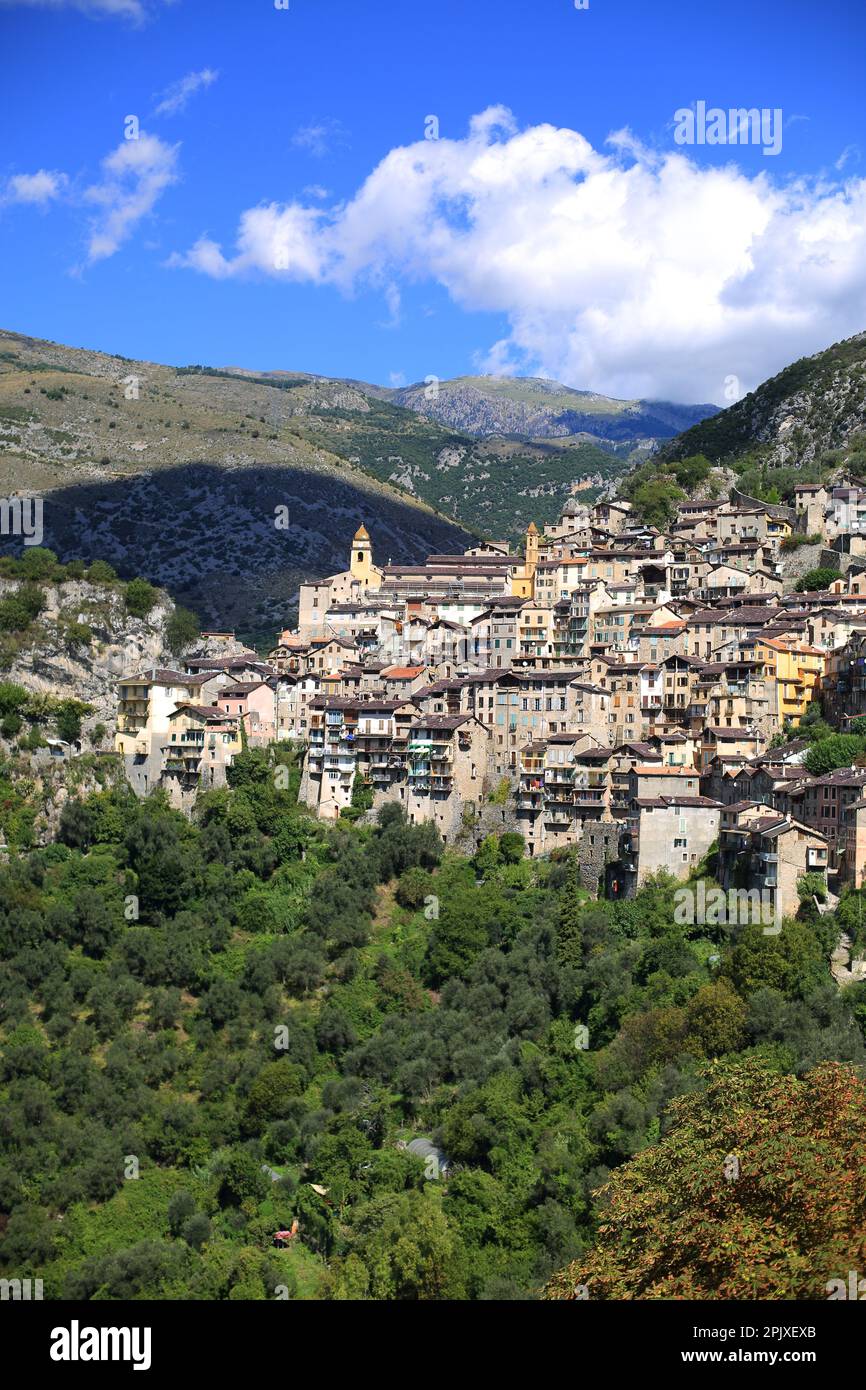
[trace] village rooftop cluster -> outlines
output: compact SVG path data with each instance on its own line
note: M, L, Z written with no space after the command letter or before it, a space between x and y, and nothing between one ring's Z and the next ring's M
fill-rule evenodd
M200 788L219 787L240 748L291 739L303 748L302 801L324 819L397 801L411 823L433 821L447 843L479 842L491 828L519 831L532 857L573 848L586 887L628 897L661 866L683 880L717 841L719 882L758 892L781 913L797 911L797 883L808 873L861 886L866 872L866 768L846 768L818 778L807 775L803 740L779 740L820 695L826 717L839 729L866 712L866 489L854 483L836 488L802 485L792 509L745 497L683 502L667 532L635 523L628 501L567 502L557 523L541 533L530 524L520 555L503 542L480 542L461 554L433 554L422 565L378 564L365 526L353 537L346 571L300 587L298 628L283 631L265 661L224 633L203 634L202 647L178 668L125 675L119 683L116 745L138 794L165 786L174 804L188 809ZM796 536L817 537L845 574L820 592L796 592L783 579L783 560Z

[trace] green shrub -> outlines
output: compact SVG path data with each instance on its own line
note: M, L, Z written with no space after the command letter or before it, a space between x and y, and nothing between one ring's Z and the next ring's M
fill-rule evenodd
M173 655L179 655L187 648L196 642L200 634L200 626L198 616L188 609L181 606L175 608L166 626L166 639L169 649Z
M814 776L822 776L836 769L852 765L856 758L860 757L866 748L866 740L855 734L834 733L813 743L805 755L805 767Z
M94 583L111 583L117 579L117 575L115 570L110 564L103 560L97 559L90 564L87 573L87 579Z
M145 618L157 602L158 593L155 587L146 580L140 577L132 580L127 584L125 596L127 612L134 617Z
M839 570L826 566L813 569L806 573L798 582L795 587L796 592L810 592L826 590L835 581L840 578Z
M507 864L514 864L519 862L523 857L525 850L525 841L523 836L516 832L506 832L499 839L499 850L503 861Z

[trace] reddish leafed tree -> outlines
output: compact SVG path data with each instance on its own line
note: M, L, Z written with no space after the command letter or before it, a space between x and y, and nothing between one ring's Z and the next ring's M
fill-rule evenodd
M553 1278L545 1293L550 1299L775 1299L818 1300L830 1297L830 1280L848 1282L849 1270L866 1278L866 1089L854 1066L823 1062L800 1078L775 1074L760 1060L712 1063L704 1070L705 1088L671 1102L668 1131L662 1141L624 1164L597 1194L603 1213L595 1245L586 1255Z

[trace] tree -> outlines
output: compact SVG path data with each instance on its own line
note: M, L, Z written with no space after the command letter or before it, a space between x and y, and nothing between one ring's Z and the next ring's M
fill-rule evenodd
M19 713L27 706L29 698L28 693L24 688L12 682L2 681L0 685L0 716L15 713Z
M20 561L21 574L26 578L34 580L45 580L53 578L59 569L57 555L50 549L40 546L26 547Z
M813 592L827 590L833 582L840 577L838 569L829 567L817 567L807 573L796 583L795 592Z
M414 867L404 871L398 881L395 893L396 900L402 906L410 910L415 911L423 905L427 896L432 892L433 879L427 871L418 867Z
M751 1060L715 1063L704 1071L704 1088L671 1101L666 1137L619 1167L597 1195L604 1200L604 1217L593 1249L550 1281L546 1298L575 1299L577 1286L587 1286L592 1300L643 1299L826 1300L833 1280L847 1281L848 1270L866 1268L866 1189L859 1178L866 1158L866 1089L853 1066L825 1062L800 1078L775 1074L765 1061Z
M486 837L476 853L474 862L477 873L482 876L490 873L497 868L500 862L500 847L499 842L495 834L491 834Z
M268 1188L271 1180L262 1172L260 1163L246 1150L234 1149L217 1165L220 1182L218 1193L218 1199L221 1206L238 1206L243 1202L249 1200L261 1200Z
M653 480L645 482L638 486L632 494L631 499L636 515L644 524L663 529L670 524L676 513L677 504L686 498L686 493L668 477L663 475Z
M579 885L577 864L573 855L567 860L567 877L559 895L557 921L556 956L561 963L576 967L580 966L582 958L582 924L583 908L588 896L585 890Z
M158 597L158 590L145 579L139 577L132 580L127 584L125 597L127 611L131 616L144 619L155 605Z
M360 815L372 809L373 803L373 787L362 774L356 773L353 782L351 798L351 806Z
M168 1223L171 1233L176 1236L180 1234L185 1224L194 1214L196 1210L196 1203L194 1198L188 1191L180 1191L171 1198L168 1207Z
M81 737L81 710L79 702L72 700L62 701L58 707L55 721L58 737L68 743L73 743Z
M821 776L836 769L852 765L857 758L861 756L866 748L866 740L853 734L834 733L813 743L808 750L805 757L805 764L809 772L814 776Z
M689 493L693 495L695 488L710 476L711 464L704 454L696 454L685 459L673 462L672 468L677 484Z
M499 849L502 860L507 864L516 864L522 859L525 851L525 841L523 836L516 832L507 832L501 835L499 842Z
M738 929L735 942L723 959L722 970L731 980L738 993L745 997L764 986L778 989L787 994L804 995L826 976L829 952L816 925L786 918L779 934L767 935L759 923L744 924Z
M823 903L827 898L827 887L825 878L822 874L813 872L803 875L797 882L797 892L801 902L810 901L814 896Z
M90 564L87 573L87 577L89 581L96 584L111 583L117 579L117 575L115 570L110 564L103 560L97 559Z
M380 1300L418 1301L455 1299L463 1296L465 1281L464 1255L457 1232L450 1228L437 1195L429 1190L433 1183L423 1192L386 1193L361 1206L354 1216L347 1259L335 1263L333 1297L342 1300L365 1296Z
M134 820L127 833L125 842L131 865L139 880L138 892L143 913L171 913L179 911L195 894L200 878L201 868L190 828L179 813L168 810L154 799Z
M266 1122L280 1118L286 1114L293 1100L302 1093L305 1083L303 1069L285 1059L265 1065L259 1073L247 1097L245 1117L253 1132L260 1130Z
M196 614L185 607L178 606L174 610L166 626L166 642L171 653L176 656L181 654L198 639L200 631L200 623Z
M19 632L25 631L42 610L45 602L44 594L38 584L22 583L16 591L0 602L0 631Z
M183 1238L192 1249L199 1251L211 1236L211 1222L204 1213L196 1213L184 1224L182 1232Z

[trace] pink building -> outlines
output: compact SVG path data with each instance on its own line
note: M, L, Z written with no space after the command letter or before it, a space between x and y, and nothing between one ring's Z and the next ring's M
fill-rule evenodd
M248 737L264 742L272 741L276 735L275 702L275 691L268 683L251 681L224 686L218 693L219 703L227 715L239 718Z

